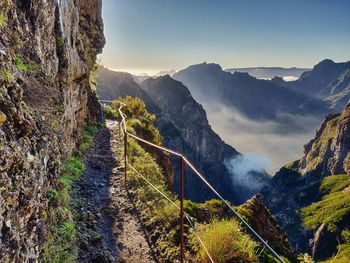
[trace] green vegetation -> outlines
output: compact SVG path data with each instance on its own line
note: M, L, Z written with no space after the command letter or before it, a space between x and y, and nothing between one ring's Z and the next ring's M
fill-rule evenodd
M0 14L0 26L6 26L7 24L7 17L5 17L5 15L1 13Z
M156 119L156 116L147 112L145 104L142 100L138 98L134 98L128 95L124 100L120 98L116 101L112 103L112 109L118 113L118 109L121 104L117 101L121 101L128 106L123 108L123 112L126 116L127 127L129 132L137 135L144 139L152 142L159 145L162 143L162 138L159 131L153 125Z
M347 263L350 257L350 230L348 230L350 219L350 192L344 190L350 186L350 175L334 175L324 178L320 185L320 192L323 197L320 201L316 202L305 208L301 209L301 215L303 222L306 227L315 231L322 223L326 224L329 231L337 233L339 242L338 248L338 252L335 256L321 262L326 263Z
M29 62L25 62L22 56L18 54L17 54L15 58L15 63L16 67L19 71L26 72L34 72L38 71L38 66L34 61L30 60Z
M215 255L219 262L233 262L229 259L236 258L248 262L253 261L257 258L255 249L257 246L250 236L245 233L238 222L231 218L226 206L221 201L211 200L201 204L186 200L184 204L185 211L192 217L196 219L196 227L207 244ZM128 167L127 182L127 187L133 194L136 207L141 213L141 217L146 227L150 232L151 239L155 244L162 258L172 262L179 258L179 209L165 199L142 179L136 172ZM156 157L155 153L144 148L133 139L128 137L128 162L162 192L179 205L177 197L167 189L166 176L155 161ZM155 116L147 113L144 102L137 98L128 97L118 100L124 102L123 112L126 116L127 128L129 132L159 145L163 142L159 132L154 126ZM186 258L198 262L207 261L205 252L198 241L187 221L185 221L185 234ZM105 107L113 117L118 118L118 110L120 103L116 101L111 106Z
M84 151L91 147L93 142L93 138L94 134L98 131L98 128L95 126L87 126L85 129L82 140L82 142L79 148L82 151Z
M341 232L341 243L338 247L338 251L336 255L325 261L322 261L322 263L348 263L350 258L350 230L346 229Z
M13 78L14 77L14 73L9 70L5 68L1 69L0 75L2 80L7 81Z
M47 193L49 204L48 210L43 212L42 217L49 227L48 235L47 235L43 246L42 261L45 262L75 262L78 252L77 241L81 234L77 226L79 214L73 214L73 208L78 200L72 200L72 187L74 183L79 180L84 170L84 166L81 157L81 153L77 153L69 158L61 167L62 171L62 175L58 178L57 187L49 189ZM81 151L85 150L92 145L92 136L99 130L94 126L87 126L84 133L83 142L80 148ZM91 234L92 238L97 239L99 238L97 234L93 232L94 233L85 233L85 235Z
M234 220L228 220L218 221L214 220L210 225L205 225L199 230L199 234L202 236L203 242L205 245L214 262L239 262L243 258L249 262L253 262L257 260L255 253L258 246L256 242L252 241L250 237L242 232L240 226L238 222ZM211 262L203 248L199 252L202 262Z
M334 231L338 228L343 227L350 219L350 194L345 192L340 191L350 185L350 175L336 175L334 176L328 177L323 180L320 187L321 193L325 194L320 201L312 204L302 209L301 210L301 215L303 222L307 228L315 230L323 223L327 224L327 226L330 231Z
M70 158L67 162L62 165L63 175L60 177L57 189L49 189L47 193L49 201L49 206L48 211L43 214L43 218L48 224L50 228L43 247L44 249L42 257L43 257L43 262L70 262L74 261L78 253L78 249L76 246L76 229L70 202L70 195L73 182L78 180L83 172L84 168L83 164L79 156L75 155Z
M118 110L117 110L113 108L112 107L112 106L104 104L103 107L103 108L106 118L111 119L116 119L117 116L118 118Z
M57 37L56 38L56 44L58 48L63 47L64 43L64 38L59 36Z
M307 158L309 165L308 169L311 170L315 169L322 163L324 159L324 155L325 155L327 151L326 150L329 145L333 140L336 136L337 129L336 127L340 120L341 116L342 115L339 116L334 118L327 123L325 128L321 134L313 143L310 151L307 156Z
M330 194L332 193L341 191L347 187L350 186L350 175L342 174L344 175L337 175L329 176L322 180L322 182L320 186L320 191L322 195Z

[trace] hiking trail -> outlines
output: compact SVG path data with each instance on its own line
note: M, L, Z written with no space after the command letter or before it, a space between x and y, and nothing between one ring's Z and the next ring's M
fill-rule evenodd
M85 170L80 181L74 185L74 194L80 201L79 209L83 216L82 228L87 232L97 233L93 241L79 240L79 250L78 262L160 262L156 259L155 252L147 238L147 234L143 227L139 218L138 212L135 208L132 201L124 187L124 169L119 162L121 155L122 143L119 136L118 122L107 120L107 127L101 129L94 135L93 142L93 146L84 153L84 158Z

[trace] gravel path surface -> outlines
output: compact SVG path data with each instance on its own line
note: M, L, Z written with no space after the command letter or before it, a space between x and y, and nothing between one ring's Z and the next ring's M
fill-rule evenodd
M92 242L91 239L85 241L79 240L80 252L78 262L138 262L142 263L155 262L159 262L154 255L156 255L147 238L147 235L139 219L138 213L134 207L132 202L124 188L124 170L119 163L121 152L121 142L119 138L118 122L107 121L107 128L100 129L94 136L94 140L93 147L88 150L84 153L85 159L85 170L81 180L74 187L75 195L82 200L79 209L83 216L83 225L86 232L92 231L98 234Z

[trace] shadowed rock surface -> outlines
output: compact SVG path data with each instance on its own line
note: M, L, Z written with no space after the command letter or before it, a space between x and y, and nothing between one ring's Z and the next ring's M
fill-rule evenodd
M6 54L0 54L1 72L8 72L7 77L2 76L0 80L0 183L1 187L0 202L0 254L6 262L24 262L37 260L40 252L45 227L42 214L47 208L47 191L56 184L56 180L60 172L60 165L73 151L81 138L86 123L96 123L99 115L99 105L89 83L89 75L97 54L101 51L104 44L103 27L101 15L101 0L69 1L11 1L5 0L0 2L1 13L7 17L6 26L0 27L0 41L7 50Z

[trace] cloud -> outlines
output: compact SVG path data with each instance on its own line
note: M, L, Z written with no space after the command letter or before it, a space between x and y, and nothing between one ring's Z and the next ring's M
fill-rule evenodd
M218 133L222 139L242 153L253 153L262 156L271 161L265 168L269 173L273 174L285 164L302 157L303 145L314 137L316 129L320 126L321 119L310 116L295 116L288 114L280 114L276 121L258 121L250 119L233 109L211 102L210 105L203 105L207 112L208 119L214 131Z
M300 78L296 77L297 76L285 76L283 77L282 77L284 81L288 81L286 82L290 81L294 81Z

